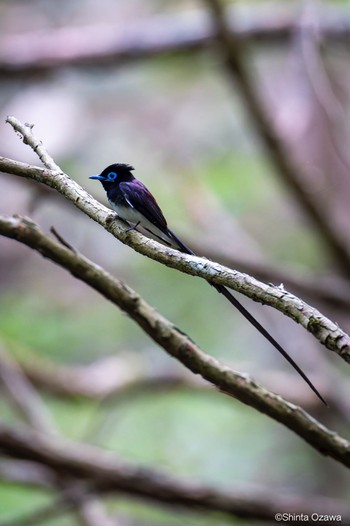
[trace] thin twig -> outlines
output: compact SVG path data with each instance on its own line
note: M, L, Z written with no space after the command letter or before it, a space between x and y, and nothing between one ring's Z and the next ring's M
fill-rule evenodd
M64 239L58 232L53 225L50 227L50 231L56 238L61 244L70 250L74 252L75 252L75 248Z
M26 485L46 489L53 489L57 481L57 476L54 471L41 464L26 460L16 460L1 457L0 462L0 480L20 485Z
M5 350L3 345L0 341L0 382L5 390L8 398L28 423L35 429L43 431L48 431L52 433L56 432L55 426L52 418L36 391L33 387L30 382L22 373L21 369Z

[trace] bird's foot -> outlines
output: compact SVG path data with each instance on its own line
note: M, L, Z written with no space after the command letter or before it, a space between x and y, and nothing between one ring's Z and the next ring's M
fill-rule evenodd
M134 225L130 227L125 230L125 233L135 230L136 230L140 223L140 221L138 222Z

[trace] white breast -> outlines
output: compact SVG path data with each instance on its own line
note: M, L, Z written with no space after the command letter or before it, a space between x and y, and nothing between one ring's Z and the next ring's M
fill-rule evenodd
M175 248L178 248L175 242L158 228L155 226L146 218L140 213L132 207L128 207L118 206L113 203L109 201L111 207L118 215L122 219L128 222L131 227L139 223L137 230L144 234L147 237L162 242L168 246L171 246Z
M111 208L115 211L116 211L119 217L133 225L140 221L141 223L143 219L146 219L142 215L133 208L131 207L119 206L114 204L113 202L109 201Z

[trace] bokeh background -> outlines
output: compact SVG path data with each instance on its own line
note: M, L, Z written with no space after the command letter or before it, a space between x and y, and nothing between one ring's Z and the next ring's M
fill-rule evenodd
M63 170L106 205L103 187L87 178L113 162L126 162L135 166L135 174L153 191L173 230L198 252L277 284L290 275L301 287L283 284L349 330L350 320L346 297L349 276L342 276L322 237L267 156L239 94L228 77L217 46L211 40L201 49L177 49L175 44L209 25L203 3L187 1L96 0L1 0L0 5L0 155L39 165L37 156L19 140L5 120L8 114L35 125L34 131ZM92 392L61 395L41 386L43 398L64 436L106 447L125 459L222 488L256 487L347 498L350 494L350 477L344 468L320 456L289 431L251 409L206 387L154 381L150 388L141 384L144 377L189 377L130 320L92 290L35 253L13 241L0 238L0 336L2 344L27 370L50 372L56 377L80 371ZM349 411L346 365L315 341L308 333L274 310L241 298L245 305L276 337L308 373L324 395L340 402L336 410L323 410L297 376L268 343L217 294L201 281L167 268L132 251L87 218L56 193L10 175L0 174L0 214L27 214L48 231L51 226L81 252L135 289L153 306L193 338L207 352L294 401L301 403L323 422L347 436ZM349 2L240 2L234 5L236 26L246 32L247 60L254 73L254 83L277 131L302 172L303 182L315 200L326 204L325 212L349 245L350 178L347 142L350 82L349 71ZM180 512L120 497L106 499L109 510L127 524L174 525L222 525L232 523L221 517ZM3 479L0 485L0 525L50 501L51 496L37 489L10 484ZM86 60L82 63L35 65L38 56L53 53L59 41L64 63L75 53L99 50L109 37L115 46L132 49L122 60ZM136 383L107 398L93 394L93 386L133 379ZM18 417L3 398L0 402L1 420L15 422ZM344 301L322 301L317 284L340 294ZM75 525L73 515L64 515L46 524ZM149 44L159 51L138 57L137 49ZM172 37L174 52L165 52L165 42ZM262 35L250 38L256 28L263 28Z

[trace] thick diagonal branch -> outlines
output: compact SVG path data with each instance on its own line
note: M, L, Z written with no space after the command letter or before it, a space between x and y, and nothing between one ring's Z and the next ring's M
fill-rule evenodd
M8 173L35 180L55 189L78 208L92 219L97 222L118 239L140 253L167 266L181 271L228 287L241 293L258 302L272 306L301 325L311 333L318 341L350 363L350 337L333 322L323 315L317 310L282 288L262 283L247 275L202 258L183 254L176 250L171 249L145 237L136 231L125 232L125 223L116 217L115 213L99 203L78 184L61 171L44 169L0 157L0 170ZM25 140L43 157L41 142L32 137L31 129L28 130L12 117L11 122L19 133L25 134Z
M0 218L0 234L16 239L30 247L69 271L77 278L89 285L125 312L157 343L170 355L178 360L194 373L199 374L221 391L266 414L296 433L318 451L350 467L350 443L346 440L322 425L300 408L285 401L280 397L264 389L247 376L236 372L205 353L186 335L144 301L136 292L78 253L69 249L43 233L34 223L25 218Z

